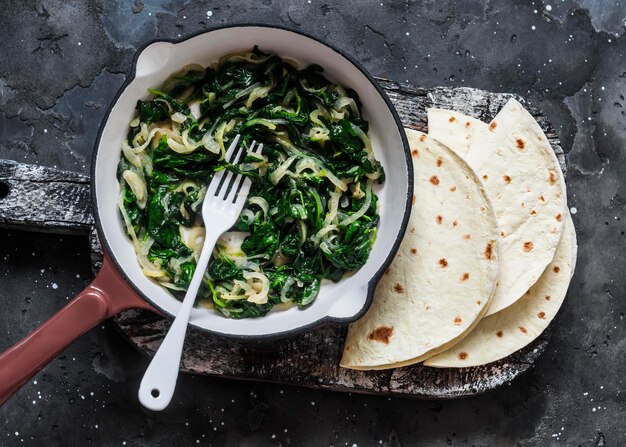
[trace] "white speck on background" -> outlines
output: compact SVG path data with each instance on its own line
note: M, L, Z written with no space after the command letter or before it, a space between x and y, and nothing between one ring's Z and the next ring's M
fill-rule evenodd
M531 25L531 29L534 31L536 28L536 27L534 24L532 27Z
M570 213L573 215L575 215L577 212L577 208L575 207L571 207L570 209Z
M44 128L43 133L48 133L48 132L47 128Z
M551 11L552 10L552 6L550 5L546 5L545 9L548 11Z
M213 14L213 13L210 9L206 14L207 18L211 18Z
M58 289L58 287L57 283L53 283L52 286L53 289Z

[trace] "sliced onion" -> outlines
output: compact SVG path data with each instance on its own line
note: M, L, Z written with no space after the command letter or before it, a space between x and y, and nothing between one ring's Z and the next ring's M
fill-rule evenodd
M272 85L267 85L269 86L258 87L252 91L245 105L248 109L251 107L255 100L267 97L270 91L273 87Z
M147 200L147 187L145 182L136 172L129 170L125 170L122 174L122 176L126 182L130 187L137 200L138 205L141 209L145 208Z
M223 104L223 108L226 109L236 102L239 98L243 97L252 93L255 89L261 85L260 82L258 82L244 89L237 93L233 99L227 103Z
M183 144L178 142L169 136L167 139L167 143L170 148L171 149L175 152L179 153L180 154L187 154L191 153L195 151L195 148L187 147L187 146Z
M338 99L333 106L336 110L340 111L343 107L349 106L352 114L354 118L360 119L360 114L358 110L357 104L353 98L345 97L345 96Z
M334 175L330 170L325 169L322 173L325 177L329 179L334 185L342 191L346 191L348 187L348 185L345 181L341 180Z
M353 123L352 122L350 123L351 127L356 134L363 142L365 146L365 150L368 156L369 161L374 159L373 151L370 140L369 139L365 133L357 126Z
M171 120L177 123L182 123L186 121L187 117L183 114L179 112L176 112L170 116Z
M243 276L251 287L257 293L252 293L247 299L247 301L257 304L264 304L268 302L269 283L269 279L263 274L259 272L245 272Z
M201 141L203 145L208 151L212 153L217 154L220 152L220 147L213 137L212 132L212 130L210 130L206 132Z
M248 199L248 203L252 205L256 205L260 207L263 211L264 215L264 219L265 217L266 221L269 215L269 208L270 208L269 204L265 198L258 196L253 196Z
M342 191L334 191L331 195L328 201L328 212L326 215L324 222L325 225L328 225L336 221L338 209L339 200L342 195Z
M355 221L361 217L366 213L370 206L371 202L372 189L371 185L371 181L368 181L366 189L366 193L365 200L363 204L359 210L348 217L339 223L339 225L344 226L348 225Z
M285 282L285 283L281 289L280 296L280 298L281 302L285 303L291 301L286 295L295 282L294 278L290 276Z
M284 176L291 165L296 159L298 155L292 155L283 163L275 170L268 176L270 180L273 184L277 184L282 178Z
M319 230L313 238L313 242L317 245L324 236L330 232L334 231L338 231L338 229L339 229L337 225L328 225Z

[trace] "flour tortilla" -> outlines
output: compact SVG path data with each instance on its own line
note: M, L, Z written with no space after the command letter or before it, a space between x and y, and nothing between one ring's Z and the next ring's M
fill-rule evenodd
M540 279L516 303L493 315L483 318L467 337L450 349L426 360L424 365L435 367L466 367L484 365L506 357L528 345L544 331L553 319L563 303L573 272L576 248L576 236L572 220L568 213L564 233L553 260L546 269Z
M428 135L451 149L462 158L465 158L469 150L473 135L474 130L488 127L486 123L458 112L441 109L428 109Z
M459 132L458 136L448 140L452 150L460 154L481 178L493 202L502 238L501 272L493 300L487 315L491 315L515 303L539 278L553 258L562 235L565 218L567 212L565 186L558 161L545 135L533 117L515 100L511 98L489 125L472 124L473 130L457 126L453 129L449 120L441 119L442 112L434 112L434 122L429 124L429 131L439 136ZM455 146L455 140L465 141L471 131L471 142L467 150L463 144ZM462 122L468 118L457 114L454 121Z
M345 344L341 366L353 369L385 369L416 363L446 349L463 338L486 312L494 290L499 268L500 250L497 223L494 210L481 183L468 165L446 147L422 133L406 129L413 158L415 197L408 228L394 261L379 283L372 305L364 317L350 326Z

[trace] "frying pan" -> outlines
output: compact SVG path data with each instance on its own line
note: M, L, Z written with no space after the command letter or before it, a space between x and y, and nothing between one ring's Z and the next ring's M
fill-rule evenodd
M332 81L358 91L363 107L363 114L370 124L369 134L376 156L387 173L385 184L377 192L380 202L380 221L377 238L367 263L352 275L337 283L324 284L316 300L304 310L294 307L288 310L272 312L263 318L237 320L224 318L212 309L193 309L190 324L208 333L231 338L254 339L289 336L325 323L347 323L357 319L369 308L377 282L395 255L407 225L412 194L413 174L408 144L399 118L386 95L369 74L349 56L311 36L281 27L247 24L217 28L180 41L154 41L138 51L133 61L131 74L114 99L100 128L92 163L91 184L93 207L98 233L105 252L103 266L91 284L49 320L0 356L0 404L4 403L13 393L74 340L98 324L122 311L135 308L152 310L174 318L181 303L164 289L143 275L130 242L126 237L117 207L119 187L116 177L116 170L129 121L134 117L136 100L147 98L147 89L161 84L173 73L190 63L198 63L204 66L213 64L224 54L250 49L256 44L264 51L273 52L295 61L302 67L315 63L324 67L326 76Z

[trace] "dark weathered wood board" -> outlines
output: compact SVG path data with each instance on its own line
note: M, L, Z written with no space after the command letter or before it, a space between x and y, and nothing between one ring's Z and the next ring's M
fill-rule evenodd
M461 397L486 392L511 381L530 368L546 349L550 335L548 330L529 346L505 359L483 367L456 369L435 369L419 365L383 371L355 371L343 369L338 366L346 330L346 326L326 325L293 338L255 342L230 340L208 335L198 330L190 329L186 343L181 368L186 372L249 380L257 380L341 391L395 395L418 398L437 399ZM3 183L9 186L8 196L0 199L0 226L43 231L66 231L90 232L93 267L98 268L101 253L95 232L90 207L88 178L77 174L0 160L0 191ZM512 95L486 92L468 88L447 88L421 89L381 79L381 83L396 107L404 125L418 130L427 131L426 112L427 107L439 107L460 111L485 121L490 120ZM156 351L169 326L168 320L145 311L128 311L116 317L114 322L136 347L151 355ZM565 166L563 152L554 130L541 113L530 105L525 104L543 127L564 170Z

